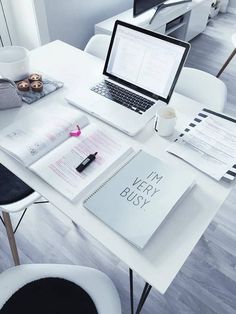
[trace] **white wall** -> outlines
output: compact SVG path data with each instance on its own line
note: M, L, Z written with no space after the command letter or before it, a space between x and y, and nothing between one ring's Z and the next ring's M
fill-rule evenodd
M6 16L11 37L13 45L18 45L23 46L29 49L37 48L41 44L35 12L33 2L33 0L2 0L2 2Z
M75 46L83 49L88 40L94 33L94 24L119 13L132 7L133 0L62 0L58 1L52 0L44 0L44 3L48 26L49 35L51 40L59 39Z

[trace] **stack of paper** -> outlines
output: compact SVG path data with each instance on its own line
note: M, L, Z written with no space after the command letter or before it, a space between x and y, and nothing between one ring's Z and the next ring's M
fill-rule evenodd
M236 126L233 122L227 121L217 116L200 114L196 120L187 128L179 139L168 148L168 152L169 152L181 158L217 180L220 180L236 163L236 137L235 130Z

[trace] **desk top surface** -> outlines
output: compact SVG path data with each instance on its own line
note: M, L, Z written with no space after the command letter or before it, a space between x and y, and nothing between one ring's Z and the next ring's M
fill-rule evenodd
M82 200L74 204L69 201L40 178L10 157L0 150L1 162L29 185L46 198L67 216L77 223L103 244L107 248L141 276L161 293L165 292L224 201L235 184L219 183L194 168L178 158L173 156L165 151L170 141L157 135L153 129L153 120L140 134L132 138L90 116L89 120L101 125L109 132L114 132L124 141L135 148L141 148L165 161L169 164L195 175L197 185L181 205L168 216L155 233L147 245L143 250L137 249L94 216L82 206ZM0 118L0 129L19 119L29 112L51 106L58 110L63 110L63 106L70 106L63 97L73 90L81 88L86 85L96 83L101 77L103 66L103 61L58 40L31 52L31 67L34 71L39 71L65 82L65 87L31 105L25 105L19 108L1 111ZM178 94L174 93L170 103L177 111L177 130L181 131L184 126L205 106Z

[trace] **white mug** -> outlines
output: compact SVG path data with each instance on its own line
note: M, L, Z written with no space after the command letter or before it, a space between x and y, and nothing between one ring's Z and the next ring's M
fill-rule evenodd
M5 47L1 47L0 50L0 74L1 76L9 79L14 81L18 81L24 79L28 76L30 71L29 58L29 52L26 48L18 46L7 46Z
M170 107L166 106L168 107L163 107L159 108L156 114L155 130L157 131L160 136L168 136L172 135L175 129L176 121L176 114L174 109Z

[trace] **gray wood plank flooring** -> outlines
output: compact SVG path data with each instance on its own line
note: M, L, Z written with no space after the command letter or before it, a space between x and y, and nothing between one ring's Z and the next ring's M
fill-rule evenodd
M173 314L231 314L236 313L236 193L233 191L220 210L200 240L170 287L164 296L153 289L143 309L142 314L152 313ZM121 298L123 313L129 313L129 293L128 270L126 265L108 251L87 233L73 223L50 204L46 205L34 205L30 207L16 235L20 258L22 263L56 263L77 264L97 268L104 272L112 279L118 290ZM195 67L215 75L232 50L231 35L236 29L236 16L232 14L223 14L209 24L206 31L191 42L192 49L186 65ZM236 93L235 89L236 75L236 57L226 70L221 78L226 84L229 90L228 103L225 112L236 115ZM0 223L0 272L12 266L12 260L4 228ZM137 302L144 283L142 279L135 273L135 301ZM20 215L11 215L14 223Z
M236 15L228 13L226 14L219 14L216 19L210 21L205 31L191 41L191 48L189 56L185 65L205 71L214 75L216 75L234 48L231 39L232 34L236 32ZM228 91L228 104L225 109L225 112L236 116L236 55L219 78L226 84Z

